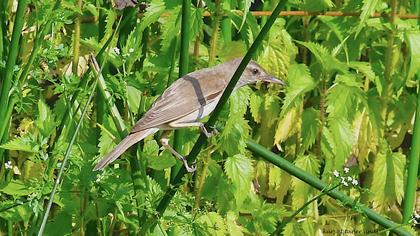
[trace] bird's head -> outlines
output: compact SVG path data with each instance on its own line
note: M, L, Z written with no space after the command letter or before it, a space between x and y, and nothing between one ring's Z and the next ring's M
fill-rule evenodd
M275 77L267 72L258 64L255 61L251 60L244 71L238 83L239 86L241 86L249 84L254 84L260 81L265 82L278 84L284 86L287 84L283 81Z

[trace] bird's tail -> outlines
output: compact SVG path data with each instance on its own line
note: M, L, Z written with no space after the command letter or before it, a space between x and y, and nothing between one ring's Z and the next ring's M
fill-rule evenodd
M159 130L156 128L151 128L144 130L140 131L130 134L121 141L107 156L100 160L100 162L94 167L94 171L103 169L115 160L120 156L130 147L148 136L157 132Z

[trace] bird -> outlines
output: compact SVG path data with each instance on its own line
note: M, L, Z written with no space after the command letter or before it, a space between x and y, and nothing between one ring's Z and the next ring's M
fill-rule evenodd
M209 132L200 120L210 114L215 108L223 93L243 58L237 58L209 68L206 68L189 73L174 81L156 100L151 107L133 127L130 133L106 156L97 163L93 170L95 171L103 169L118 158L130 147L148 136L152 135L160 130L164 130L160 141L163 147L168 150L176 157L182 161L188 172L195 172L195 167L189 167L185 158L169 145L168 132L171 130L189 127L199 127L201 131L208 137L212 136L217 132L213 131ZM239 80L235 86L234 90L246 85L254 84L260 81L277 84L285 86L285 82L273 76L266 71L255 61L251 60L247 65Z

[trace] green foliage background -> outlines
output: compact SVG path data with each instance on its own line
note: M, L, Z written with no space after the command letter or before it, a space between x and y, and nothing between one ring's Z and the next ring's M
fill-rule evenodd
M0 123L0 179L0 235L31 235L38 232L47 201L67 149L72 151L45 230L45 235L121 235L144 233L160 235L268 235L274 233L278 224L320 192L269 163L254 156L246 148L246 139L253 139L314 176L328 183L344 182L332 173L356 179L359 185L341 185L339 189L397 223L402 221L402 206L406 181L407 157L410 149L416 101L420 63L420 33L418 19L401 19L397 14L419 14L420 4L414 0L401 1L367 0L292 0L286 6L287 10L361 12L360 16L341 17L323 16L289 16L278 18L255 58L267 71L289 82L287 88L261 84L241 89L232 95L216 125L220 133L211 139L199 155L197 172L189 176L163 215L156 214L156 205L170 186L169 182L177 163L170 153L160 150L158 142L160 134L147 138L137 149L129 152L115 165L102 172L91 172L94 163L109 152L127 131L169 84L178 78L181 13L181 0L151 0L134 8L116 9L123 1L64 0L20 1L4 0L1 4L0 85L4 88L8 77L12 78L9 101L0 105L5 114ZM278 0L255 1L205 0L192 2L191 9L189 72L207 67L244 55L267 18L250 15L254 10L272 10ZM330 230L351 230L363 232L377 232L380 228L352 209L345 208L329 197L325 196L315 201L282 229L285 235L319 235ZM98 58L103 78L98 89L94 87L97 76L87 70L89 53L97 54L101 49L105 49ZM188 154L198 137L198 129L185 130L179 138L182 144L181 153ZM23 19L20 42L12 38L13 26ZM15 18L18 1L20 6L27 4L22 18ZM81 128L74 143L68 148L77 126L81 121ZM10 52L17 48L17 63L9 62ZM158 226L147 228L143 223L151 217ZM415 234L417 229L411 224L403 227ZM370 18L374 12L384 13L382 17ZM86 103L93 92L93 103ZM81 112L87 106L86 116Z

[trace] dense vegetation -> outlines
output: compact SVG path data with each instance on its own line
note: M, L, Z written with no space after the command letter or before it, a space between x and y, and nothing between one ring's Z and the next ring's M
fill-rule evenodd
M168 85L185 73L244 56L269 17L255 11L272 11L279 1L196 0L151 0L147 1L107 0L2 0L1 5L0 24L0 235L34 235L45 225L45 235L143 235L149 233L159 235L268 235L278 231L288 235L326 235L339 232L366 233L390 232L359 213L358 207L349 208L247 150L247 140L254 140L306 172L330 185L332 189L339 190L398 224L412 234L416 234L415 219L403 219L403 214L410 150L420 145L420 140L413 142L413 129L418 101L420 69L420 3L415 0L293 0L286 3L286 15L277 19L253 57L270 73L288 82L287 88L262 84L243 88L233 93L214 124L220 133L209 139L197 158L198 171L183 177L184 182L166 208L156 210L165 193L176 188L170 183L181 166L171 154L159 148L159 132L129 151L113 165L100 172L92 172L93 165L114 147ZM176 149L187 156L200 134L197 128L189 128L170 135ZM308 11L312 14L293 14L289 11ZM181 34L181 22L186 19L188 23ZM326 14L327 10L351 15ZM50 195L56 186L58 191L51 200ZM420 206L419 196L415 201L418 213ZM188 9L182 9L182 3L189 5ZM44 215L50 216L43 222Z

